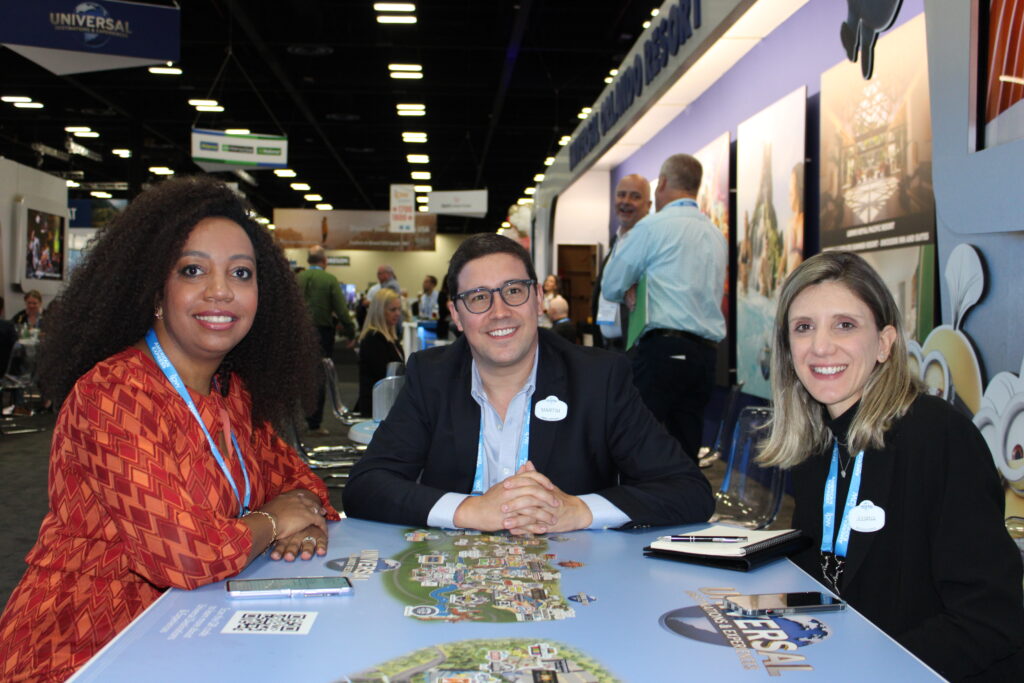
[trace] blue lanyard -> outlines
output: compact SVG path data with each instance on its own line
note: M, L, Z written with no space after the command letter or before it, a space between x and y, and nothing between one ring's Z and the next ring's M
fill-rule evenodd
M481 495L485 492L484 483L484 426L483 407L481 407L481 418L476 467L471 495ZM531 401L528 395L525 401L526 405L524 413L524 419L520 444L517 456L515 468L516 473L527 462L529 455L530 419L530 407Z
M696 200L689 198L683 198L669 203L665 208L676 206L682 207L687 206L695 208L700 208Z
M829 473L824 492L821 553L833 553L836 557L845 558L847 553L850 533L850 514L852 509L857 506L863 461L863 451L859 452L855 458L854 467L846 500L842 519L840 524L833 551L833 539L835 535L835 520L838 464L839 457L838 442L835 441Z
M155 360L165 376L185 402L191 413L202 429L207 439L213 455L219 467L230 485L240 509L239 518L248 513L251 496L250 482L239 444L232 430L230 437L232 441L244 480L245 490L244 502L240 497L237 486L225 462L200 415L183 381L159 343L157 335L151 327L146 334L146 342Z

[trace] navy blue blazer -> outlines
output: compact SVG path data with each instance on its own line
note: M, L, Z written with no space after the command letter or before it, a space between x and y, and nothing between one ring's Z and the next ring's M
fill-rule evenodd
M623 511L632 521L623 528L703 522L714 512L709 482L645 406L634 385L625 355L573 345L547 330L540 329L536 389L531 403L555 396L568 405L568 415L561 421L540 421L531 409L529 456L537 469L570 495L599 494ZM425 525L432 506L447 492L471 493L475 470L480 426L480 408L471 395L471 351L464 336L451 345L418 352L409 359L404 388L386 420L380 425L364 457L354 466L343 495L345 511L351 516L409 525Z

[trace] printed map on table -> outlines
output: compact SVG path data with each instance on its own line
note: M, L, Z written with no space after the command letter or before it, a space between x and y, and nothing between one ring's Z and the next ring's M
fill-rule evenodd
M579 650L556 642L518 638L455 641L421 649L354 674L342 680L354 683L382 683L386 681L470 681L474 683L528 683L550 681L582 681L600 683L619 680L593 659Z
M575 611L561 593L561 572L551 564L559 558L548 550L550 539L464 531L414 530L404 534L410 546L391 558L400 564L398 571L383 573L382 579L387 590L405 605L405 616L427 621L449 621L525 622L568 619L575 616Z

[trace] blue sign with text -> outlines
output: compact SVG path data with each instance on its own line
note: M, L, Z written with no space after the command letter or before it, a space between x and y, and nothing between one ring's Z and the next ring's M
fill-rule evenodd
M116 0L89 1L59 0L33 0L33 2L0 2L0 43L130 57L149 58L165 61L178 61L180 52L180 13L179 8L123 2Z

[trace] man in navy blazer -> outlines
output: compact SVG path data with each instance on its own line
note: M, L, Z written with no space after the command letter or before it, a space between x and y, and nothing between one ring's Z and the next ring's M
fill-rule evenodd
M464 241L452 258L448 275L450 317L464 334L456 343L419 352L409 358L405 387L385 421L379 427L364 457L354 467L343 495L347 515L394 523L524 533L558 532L584 528L627 528L707 521L714 507L709 485L699 470L647 409L631 381L628 361L623 355L573 345L546 330L538 330L540 291L529 255L519 243L495 234L478 234Z

